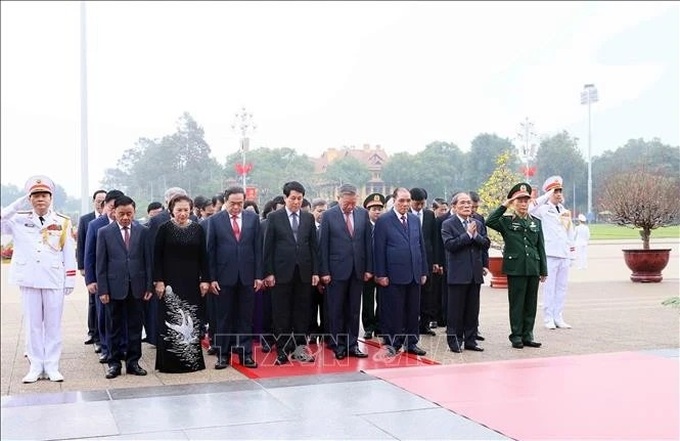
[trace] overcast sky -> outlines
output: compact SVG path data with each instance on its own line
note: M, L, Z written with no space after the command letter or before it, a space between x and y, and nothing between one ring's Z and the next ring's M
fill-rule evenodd
M587 152L587 108L580 104L580 93L586 83L596 84L601 101L593 105L593 156L623 144L630 138L659 138L670 145L680 145L679 74L680 7L677 2L500 2L258 2L87 2L89 125L89 193L98 187L105 168L115 166L123 151L134 146L139 137L158 138L174 132L176 121L187 110L204 129L213 154L220 162L239 147L238 136L230 127L236 112L243 106L253 113L257 128L250 147L290 147L314 157L327 148L379 143L390 154L403 151L417 152L434 140L453 142L466 152L473 137L484 131L513 139L527 116L540 136L567 130L581 139L579 146ZM80 2L1 2L1 182L22 186L30 174L47 174L74 196L80 196Z

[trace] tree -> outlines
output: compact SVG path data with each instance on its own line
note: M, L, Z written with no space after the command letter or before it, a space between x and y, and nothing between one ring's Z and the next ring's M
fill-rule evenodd
M549 176L560 175L564 180L564 187L563 192L567 201L565 205L569 205L582 212L587 211L587 164L577 146L577 139L570 136L568 132L564 131L551 137L546 138L541 141L536 158L536 179L532 179L533 184L540 187ZM577 193L574 194L574 187Z
M496 166L487 181L483 183L479 190L480 202L479 213L486 217L503 203L507 200L507 195L511 188L516 184L523 181L523 176L514 171L510 164L511 164L512 153L508 151L500 153L496 158ZM502 249L504 243L501 234L489 228L488 233L492 248Z
M268 200L282 193L283 184L288 181L295 180L303 184L308 194L313 194L314 190L310 180L314 167L312 161L305 155L299 155L292 149L287 147L274 149L263 147L248 152L247 162L252 164L252 168L247 178L247 184L257 186L259 195L263 200ZM235 165L242 161L240 152L236 152L226 157L225 177L234 179L240 182L240 177L236 174Z
M370 180L371 176L368 166L352 156L346 156L330 163L327 168L325 174L325 179L327 182L334 183L337 185L341 185L344 183L350 183L360 188Z
M668 177L659 176L655 173L642 169L635 171L611 176L607 179L602 192L602 209L610 212L610 221L621 226L641 229L640 233L644 249L648 251L651 231L657 228L672 225L680 221L680 186L679 181Z
M436 141L427 145L425 149L416 155L416 161L421 171L418 181L418 186L426 189L430 200L436 197L442 197L448 200L455 192L467 190L463 174L461 173L465 159L463 152L453 143Z
M497 167L496 157L505 152L510 152L507 161L507 166L514 170L518 168L519 164L516 156L515 149L511 141L506 138L501 138L495 134L482 133L472 141L470 150L465 156L464 181L466 189L477 189L485 182Z
M386 162L382 170L382 179L387 183L395 187L402 187L409 188L417 186L423 173L426 172L421 166L416 156L402 152L394 155Z
M140 138L134 147L125 151L119 160L115 169L107 169L102 183L107 189L117 188L132 196L140 207L153 200L162 201L165 190L170 187L176 186L184 188L191 196L202 194L211 195L223 190L222 176L224 171L216 160L210 156L211 150L204 138L204 131L186 111L178 120L176 132L159 140L152 140L148 138Z

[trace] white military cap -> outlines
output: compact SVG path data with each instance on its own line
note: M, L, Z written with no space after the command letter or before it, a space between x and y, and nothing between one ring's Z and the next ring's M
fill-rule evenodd
M552 176L547 179L546 180L543 185L542 188L544 192L549 192L550 190L557 189L562 189L563 187L563 180L561 176Z
M37 193L48 192L51 196L54 192L54 188L55 186L53 182L49 177L42 175L36 175L31 177L26 181L25 188L26 194L31 195Z

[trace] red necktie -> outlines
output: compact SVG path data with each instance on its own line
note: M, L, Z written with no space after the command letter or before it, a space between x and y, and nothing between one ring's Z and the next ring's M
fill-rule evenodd
M345 216L346 224L350 237L353 237L353 229L350 217L351 216L351 212L349 213L345 213Z
M129 227L125 226L127 227L123 227L124 233L124 241L126 249L127 250L129 251L130 247L130 234Z
M236 240L239 241L240 239L240 229L237 222L237 217L238 216L234 215L232 217L232 226Z

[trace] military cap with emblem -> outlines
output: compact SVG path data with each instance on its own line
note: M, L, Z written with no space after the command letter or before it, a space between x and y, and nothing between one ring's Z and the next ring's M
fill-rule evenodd
M562 189L563 187L563 180L561 176L552 176L548 178L547 178L542 187L543 191L547 193L548 192L555 189Z
M519 183L512 187L508 194L508 199L514 198L525 197L531 197L532 188L528 183Z
M46 176L42 175L36 175L31 177L26 181L25 188L26 194L31 195L37 193L49 193L51 196L54 192L54 184L52 180Z
M372 193L367 196L363 203L364 208L368 209L371 207L375 206L379 206L383 207L385 204L385 198L382 194L378 193Z

